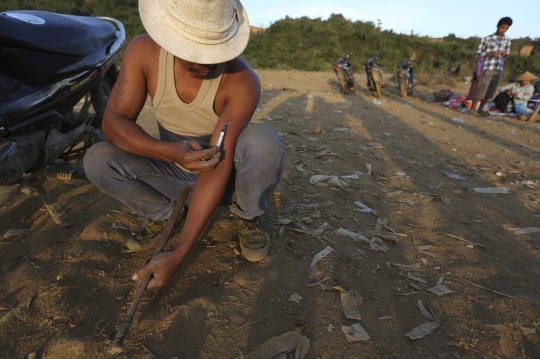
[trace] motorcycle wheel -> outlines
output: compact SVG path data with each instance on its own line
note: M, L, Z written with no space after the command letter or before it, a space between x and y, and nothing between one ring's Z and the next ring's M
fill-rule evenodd
M349 82L349 91L352 93L356 93L357 89L356 86L356 84L353 79L352 81Z
M349 93L348 84L347 86L348 82L347 76L344 71L342 71L339 77L340 86L343 93L347 94Z
M401 97L405 97L407 96L408 88L408 80L405 75L401 80L400 83L399 87L400 89L400 93Z
M381 85L379 82L375 82L375 89L376 95L378 98L382 98L382 94Z
M66 162L68 162L82 158L88 149L95 143L105 140L105 138L101 131L101 127L103 112L109 99L110 93L114 84L107 81L102 81L100 85L100 91L95 92L95 89L85 95L85 96L74 109L80 108L79 112L75 113L77 123L80 124L85 123L93 128L93 133L87 133L81 137L80 142L66 149L59 157ZM102 100L96 99L96 95L102 96ZM101 110L95 108L95 105L102 107Z

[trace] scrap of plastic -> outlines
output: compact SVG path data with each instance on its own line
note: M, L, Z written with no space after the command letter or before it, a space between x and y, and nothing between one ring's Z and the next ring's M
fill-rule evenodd
M445 170L441 172L441 173L452 179L460 181L466 181L467 179L459 175L452 173L448 171Z
M327 246L327 247L314 256L312 261L308 269L308 273L310 277L312 273L314 268L320 260L328 255L334 251L331 247Z

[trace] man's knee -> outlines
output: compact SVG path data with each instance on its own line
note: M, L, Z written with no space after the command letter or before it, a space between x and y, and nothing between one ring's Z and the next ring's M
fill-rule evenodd
M242 131L237 142L237 149L247 150L251 153L264 153L269 154L274 152L279 154L281 152L282 142L276 131L271 127L265 124L258 124L252 124Z
M83 164L86 176L92 183L97 184L101 182L103 178L110 176L106 173L112 169L112 162L118 160L118 152L122 151L112 143L104 141L105 142L99 142L93 145L86 153L83 160Z

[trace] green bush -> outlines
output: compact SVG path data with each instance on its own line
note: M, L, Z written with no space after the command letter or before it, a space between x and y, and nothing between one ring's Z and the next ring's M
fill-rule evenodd
M339 14L330 16L328 20L303 18L295 19L287 17L274 23L264 31L253 34L243 56L256 68L317 71L330 71L335 60L346 53L354 52L350 60L356 72L362 71L362 64L369 57L379 53L379 63L385 72L393 73L400 62L415 57L417 61L414 66L417 72L427 74L455 69L454 75L470 76L476 63L474 53L481 38L472 37L465 40L450 34L439 42L426 36L397 34L390 30L383 31L372 22L349 21ZM123 22L126 29L128 42L135 36L145 32L138 14L138 0L3 0L0 4L0 11L20 9L34 9L88 16L108 16L116 18ZM531 57L510 56L507 61L504 74L505 80L511 80L525 71L530 71L540 76L540 39L523 38L512 40L512 46L517 49L526 44L535 45L535 50Z

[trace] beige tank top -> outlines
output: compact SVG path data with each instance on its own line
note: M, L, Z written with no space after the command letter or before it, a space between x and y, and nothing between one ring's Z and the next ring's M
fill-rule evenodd
M174 56L162 48L160 52L158 82L156 92L152 101L158 123L166 130L183 137L194 138L203 146L209 146L210 139L219 118L215 113L214 108L214 102L223 74L225 63L217 65L216 76L212 79L204 79L196 97L192 102L188 104L182 101L178 95L176 89L174 70Z

